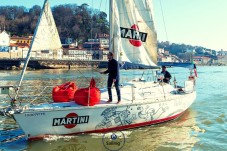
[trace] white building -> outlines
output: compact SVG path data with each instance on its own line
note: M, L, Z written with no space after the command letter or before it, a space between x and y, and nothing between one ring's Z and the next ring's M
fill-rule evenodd
M92 54L87 50L73 49L68 49L67 51L67 55L65 55L63 59L78 60L92 60Z
M35 59L62 59L63 57L63 50L61 49L57 50L42 50L32 51L31 53L31 57Z
M10 38L10 36L5 30L3 31L0 30L0 52L9 52Z
M105 49L109 49L109 39L105 38L101 38L99 39L100 43L100 47Z
M165 50L163 48L159 48L158 51L159 54L164 54Z

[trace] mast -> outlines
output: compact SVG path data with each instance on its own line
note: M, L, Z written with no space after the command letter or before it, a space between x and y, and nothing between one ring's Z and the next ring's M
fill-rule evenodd
M36 37L36 35L41 19L42 16L44 12L45 6L48 1L49 0L45 0L41 13L39 17L38 24L36 26L35 32L33 38L32 37L32 42L31 44L28 52L27 55L24 66L23 67L21 74L19 83L17 87L16 94L14 98L15 101L18 95L19 91L19 90L21 86L24 76L28 63L30 59L32 49L35 37Z
M109 51L114 53L114 47L113 49L114 44L113 39L114 41L113 31L112 27L113 29L113 14L114 16L113 11L113 0L110 0L109 5L109 27L110 31L109 42Z

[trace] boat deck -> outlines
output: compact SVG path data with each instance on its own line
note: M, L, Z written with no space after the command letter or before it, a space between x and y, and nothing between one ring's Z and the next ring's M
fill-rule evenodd
M170 100L174 98L179 97L185 93L176 93L177 91L172 86L168 84L160 85L159 83L149 82L138 82L132 81L134 82L123 84L125 85L121 85L121 101L118 105L117 102L117 97L115 88L112 88L113 101L109 103L107 102L108 100L108 93L106 88L100 90L101 92L101 99L99 103L93 106L85 106L75 103L75 101L67 102L56 103L54 102L35 105L29 106L29 110L54 110L52 109L61 110L68 109L73 108L73 109L77 108L78 109L83 108L87 108L115 106L123 106L133 104L141 104L141 102L145 103L151 103L151 102L155 103Z

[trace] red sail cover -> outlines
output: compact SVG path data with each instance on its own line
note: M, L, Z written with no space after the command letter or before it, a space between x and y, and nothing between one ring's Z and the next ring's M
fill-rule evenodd
M90 82L90 86L87 88L83 88L79 89L75 92L74 99L76 103L84 106L94 106L94 105L99 103L100 102L101 94L100 90L96 87L96 83L94 79L92 78Z
M56 102L68 102L72 100L73 100L75 92L76 92L77 88L75 83L73 82L69 82L65 83L59 86L55 86L52 91L52 97L55 103Z

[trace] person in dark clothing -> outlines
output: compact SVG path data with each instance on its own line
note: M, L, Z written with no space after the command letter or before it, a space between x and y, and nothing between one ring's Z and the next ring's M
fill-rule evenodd
M116 90L118 98L118 102L116 103L120 103L121 99L121 97L119 85L119 79L120 81L119 72L119 66L118 62L114 59L113 58L113 53L111 52L109 52L107 56L109 61L108 62L108 69L106 71L102 72L99 73L104 74L105 74L109 73L108 78L107 85L109 97L109 100L106 102L112 102L112 93L111 88L113 83L114 83Z
M168 83L169 83L171 78L171 74L167 71L165 66L162 66L162 71L161 72L164 76L163 80L162 78L163 82ZM159 81L161 80L160 78Z

